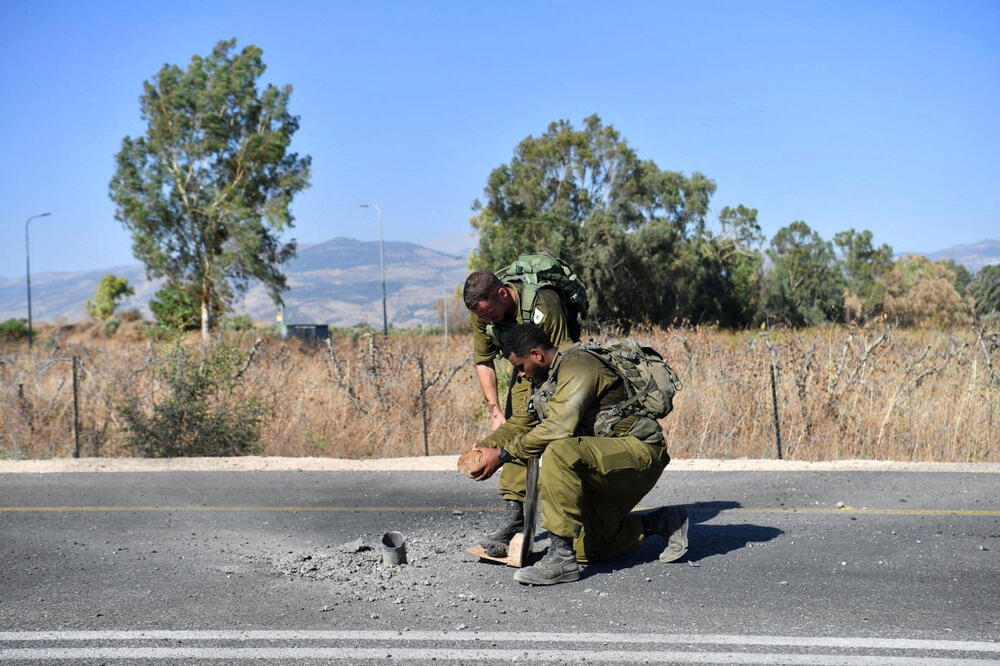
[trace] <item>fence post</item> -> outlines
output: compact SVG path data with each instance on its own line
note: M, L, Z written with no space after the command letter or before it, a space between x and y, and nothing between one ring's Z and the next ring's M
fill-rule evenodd
M420 393L423 433L424 450L425 456L429 456L428 431L428 425L427 404L426 393L428 387L425 382L425 376L424 361L423 357L418 357L417 362L419 371Z
M776 376L775 366L772 360L770 367L771 389L772 396L773 417L775 429L776 447L777 458L782 460L781 434L780 431L780 424L777 399L776 394Z
M80 458L80 438L79 434L80 428L78 390L78 357L74 354L72 357L72 375L73 397L73 425L74 447L74 458Z

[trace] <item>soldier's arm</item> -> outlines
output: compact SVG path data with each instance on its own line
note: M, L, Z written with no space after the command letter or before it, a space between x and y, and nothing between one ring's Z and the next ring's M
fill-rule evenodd
M564 362L559 371L556 390L545 407L545 418L537 425L504 447L513 458L522 459L540 456L550 442L574 436L585 413L598 397L600 376L588 368L571 362Z
M490 420L491 430L496 430L505 420L503 410L499 404L499 400L495 365L493 360L499 352L494 341L486 334L486 322L472 313L473 333L473 358L476 369L477 379L487 403Z
M490 428L494 431L505 422L504 413L499 404L496 371L494 361L490 361L476 364L476 371L478 380L487 403L490 420Z

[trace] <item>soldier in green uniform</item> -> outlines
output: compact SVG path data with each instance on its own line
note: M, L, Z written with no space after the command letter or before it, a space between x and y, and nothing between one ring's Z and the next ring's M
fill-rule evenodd
M522 282L502 283L494 273L474 271L466 280L463 293L464 302L472 314L474 351L477 376L489 408L492 432L478 446L495 448L500 447L537 423L537 419L526 411L531 392L531 382L513 373L509 386L505 410L500 410L494 359L500 356L505 339L510 330L530 315L530 321L542 328L555 345L568 344L579 339L579 324L570 314L558 289L543 286L537 290L532 309L526 313L521 301L524 287ZM492 556L505 556L509 540L523 528L523 505L526 489L526 467L522 461L505 466L501 474L499 492L505 503L505 513L502 525L480 543Z
M507 440L501 448L480 448L484 464L474 472L477 481L489 479L502 465L505 471L511 463L543 455L539 483L543 525L551 535L551 545L541 561L516 573L515 580L524 584L544 585L578 580L581 574L579 564L613 557L637 548L648 535L660 534L667 544L658 559L668 562L681 558L687 551L687 515L683 507L664 507L644 513L630 512L653 487L669 461L660 424L652 418L632 413L614 425L612 437L593 436L596 416L623 401L627 395L622 378L594 355L572 344L557 349L540 326L528 324L512 328L505 341L508 357L520 375L536 386L532 402L541 420L534 425L520 427L518 436Z

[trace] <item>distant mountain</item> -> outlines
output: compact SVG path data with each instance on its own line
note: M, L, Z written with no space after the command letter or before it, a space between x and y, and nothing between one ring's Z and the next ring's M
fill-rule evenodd
M986 265L1000 264L1000 240L988 239L976 243L964 245L958 245L924 255L934 261L952 259L957 263L965 266L973 274Z
M335 238L322 243L301 247L297 256L284 266L289 290L284 293L286 323L324 323L340 326L349 326L364 321L379 327L382 321L382 292L378 242L365 242L347 238ZM463 282L467 272L465 257L443 253L410 243L386 241L384 246L388 319L391 324L404 328L438 321L435 302ZM97 283L108 272L127 278L136 291L135 296L123 302L119 309L137 308L150 318L148 303L163 283L146 281L144 266L137 264L83 272L53 272L32 274L32 316L35 321L63 320L73 322L86 320L84 301L93 299ZM24 279L0 279L0 320L26 317L26 291ZM249 315L256 320L273 322L278 311L261 285L254 285L234 307L236 313Z

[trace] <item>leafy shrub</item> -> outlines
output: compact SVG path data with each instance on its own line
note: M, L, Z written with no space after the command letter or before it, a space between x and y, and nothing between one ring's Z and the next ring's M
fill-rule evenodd
M262 425L273 411L265 399L242 390L242 369L249 361L248 355L227 344L221 344L207 351L189 350L176 342L156 362L156 378L165 388L164 395L154 398L148 414L137 395L129 394L117 409L124 420L128 445L135 453L147 457L207 456L244 455L254 453Z
M121 320L115 318L111 318L100 322L99 329L103 337L114 337L121 325Z
M124 311L119 314L119 319L123 322L127 322L142 321L143 319L142 313L136 308L134 308Z
M221 322L221 329L229 331L245 331L253 329L253 323L250 317L246 314L223 318Z
M16 340L28 336L28 331L25 320L12 318L0 323L0 340Z

